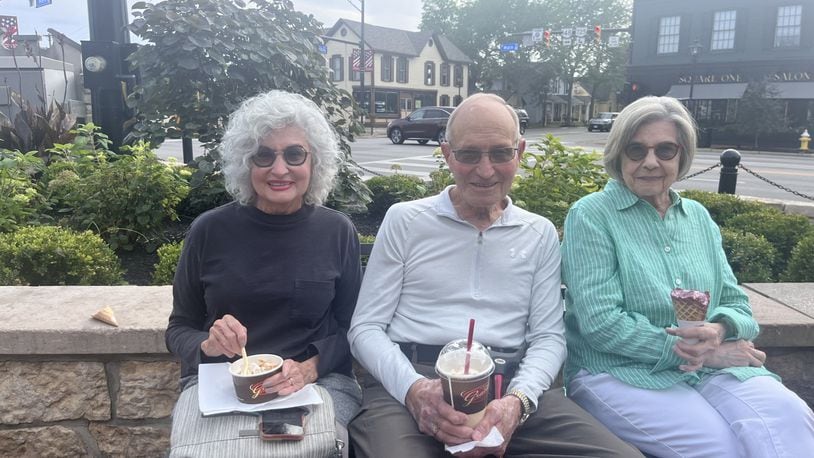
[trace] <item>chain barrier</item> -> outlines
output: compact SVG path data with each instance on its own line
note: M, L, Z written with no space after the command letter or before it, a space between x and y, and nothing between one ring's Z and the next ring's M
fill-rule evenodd
M384 174L373 171L357 163L356 166L358 167L365 172L369 173L374 176L385 176Z
M743 170L761 180L773 186L802 198L814 201L814 197L793 190L789 188L779 184L769 179L764 177L742 165L737 166Z
M712 170L716 168L722 166L720 165L722 164L718 163L707 168L694 173L686 176L684 177L680 180L678 181L683 181L697 176Z

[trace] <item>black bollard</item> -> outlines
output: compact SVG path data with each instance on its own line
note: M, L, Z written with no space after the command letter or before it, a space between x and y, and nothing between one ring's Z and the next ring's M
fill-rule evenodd
M734 149L728 149L723 151L720 157L720 161L722 165L719 182L718 193L736 194L735 193L737 181L738 167L741 157L740 153Z
M182 148L183 162L188 165L193 159L193 151L192 138L185 135L182 139Z

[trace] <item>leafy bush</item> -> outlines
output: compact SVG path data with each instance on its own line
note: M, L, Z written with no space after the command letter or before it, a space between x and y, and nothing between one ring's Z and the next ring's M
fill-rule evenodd
M4 113L0 111L0 146L10 150L15 150L25 153L34 152L48 163L50 155L47 151L60 142L70 141L73 136L71 129L76 120L75 116L65 111L62 105L54 101L45 109L46 101L40 96L41 105L35 109L30 102L22 98L21 94L11 91L11 102L19 108L14 120L9 119Z
M189 181L189 194L179 203L178 213L186 217L193 218L208 210L230 202L232 198L226 190L222 173L219 169L216 169L213 161L205 155L194 159L188 166L192 171Z
M692 190L686 190L681 192L681 196L698 201L708 210L713 220L720 226L727 226L730 219L738 215L753 212L759 212L768 208L766 204L742 199L736 195L728 194L720 194L706 191Z
M32 180L32 176L43 168L42 160L35 156L35 152L24 154L16 151L0 150L0 232L7 232L13 230L19 226L26 224L36 217L36 207L41 197L39 192Z
M428 184L427 195L433 195L438 194L448 186L454 184L454 178L445 161L440 147L436 147L432 154L436 158L436 162L438 166L436 170L429 173L430 181Z
M418 177L407 175L394 174L390 176L382 176L374 177L367 181L367 185L372 194L372 200L367 206L369 214L373 217L383 217L389 207L398 202L409 201L424 197L427 192L426 184Z
M163 245L157 249L157 253L159 260L155 266L155 270L153 276L153 285L169 285L173 283L175 273L183 246L183 241L168 243Z
M54 226L29 226L10 233L0 234L0 257L3 261L0 271L0 285L110 285L122 283L122 275L118 258L99 236L89 231L80 233Z
M810 282L814 281L814 232L802 238L793 249L786 270L781 278L783 281L800 282Z
M754 282L773 282L773 266L777 257L777 251L772 244L761 235L726 228L722 228L721 233L723 241L723 247L730 265L739 283Z
M572 203L584 196L603 188L608 179L601 166L597 162L599 155L592 153L586 154L579 148L567 148L555 137L549 134L530 146L535 150L528 149L520 163L524 175L516 177L510 194L515 204L528 210L546 217L558 227L562 226L567 212Z
M814 232L814 228L806 216L800 215L785 214L773 208L765 207L762 211L736 215L729 220L727 227L763 236L776 248L778 256L774 268L775 277L785 271L788 260L795 245L805 236Z
M78 167L76 179L66 178L66 173L57 174L63 181L56 187L49 183L50 198L54 205L53 209L64 223L79 230L90 229L100 234L114 249L133 249L135 243L143 244L148 250L156 247L156 235L168 220L178 220L176 208L189 189L179 167L162 163L144 143L131 148L131 154L119 155L109 152L97 155L93 167Z

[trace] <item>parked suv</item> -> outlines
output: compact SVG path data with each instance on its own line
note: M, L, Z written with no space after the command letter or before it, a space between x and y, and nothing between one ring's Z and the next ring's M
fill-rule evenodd
M455 107L444 107L430 106L417 109L406 117L390 121L387 127L387 137L395 144L401 144L408 139L415 139L422 145L427 143L431 140L436 141L440 144L445 141L446 127L448 119Z
M619 113L617 112L601 112L595 117L589 120L587 128L589 132L593 131L594 129L602 131L610 131L614 121Z

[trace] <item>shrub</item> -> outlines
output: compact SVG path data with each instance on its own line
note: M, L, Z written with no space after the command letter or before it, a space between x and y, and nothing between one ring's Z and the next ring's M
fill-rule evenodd
M764 236L775 248L778 254L774 270L775 277L783 272L793 249L800 239L814 231L812 225L806 216L785 214L775 209L765 207L762 211L743 214L734 216L729 220L727 227Z
M380 176L371 178L366 183L372 194L372 200L367 206L369 215L375 218L379 218L383 217L389 207L395 203L414 200L425 196L427 191L425 183L418 177L407 175L394 174L390 176Z
M686 190L681 192L681 196L698 201L708 210L713 220L720 226L727 226L730 220L735 216L746 213L763 211L768 207L763 203L745 200L731 194L720 194L706 191L692 190Z
M52 226L29 226L10 233L0 234L0 259L3 259L3 267L0 267L0 285L110 285L122 283L122 275L118 258L99 236L89 231L79 232Z
M579 148L567 148L555 137L549 134L531 146L535 150L527 150L521 162L523 175L516 177L511 192L512 199L517 205L547 218L558 227L562 226L569 207L579 198L603 188L608 179L601 166L597 163L599 156L594 153L586 154Z
M157 242L156 235L164 226L167 220L178 220L176 208L189 189L179 167L162 163L144 143L132 148L132 154L118 155L111 153L99 155L93 166L76 167L78 179L66 179L57 187L49 186L50 198L56 213L65 224L80 230L90 229L100 234L113 249L131 250L137 242L149 250L154 249ZM64 174L57 175L64 178Z
M427 190L427 195L434 195L438 194L448 186L454 184L454 178L445 161L440 147L437 147L433 152L437 165L437 169L429 173L430 181Z
M192 171L189 180L189 192L179 205L178 213L186 217L193 218L208 210L230 202L232 198L225 188L222 172L214 167L214 162L205 155L197 158L187 165Z
M28 223L37 216L36 208L41 199L40 194L31 177L42 169L43 163L33 152L25 154L16 151L0 150L0 232L8 232Z
M791 256L786 269L781 278L783 281L802 282L810 282L814 281L814 233L811 233L801 239L791 252Z
M721 232L723 243L723 247L730 265L739 283L754 282L773 282L773 268L777 255L776 249L763 236L722 227Z
M159 260L155 267L152 281L154 285L169 285L173 283L175 273L183 246L183 241L164 244L156 250Z

